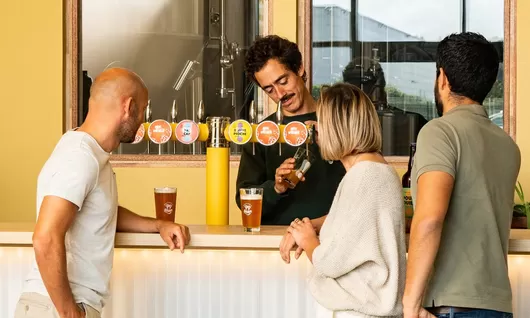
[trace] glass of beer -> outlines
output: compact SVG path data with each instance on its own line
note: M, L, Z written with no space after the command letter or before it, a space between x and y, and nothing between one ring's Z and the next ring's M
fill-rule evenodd
M168 221L175 222L176 202L177 189L174 187L158 187L154 189L155 204L156 214L156 219Z
M283 180L289 187L289 188L294 189L298 183L306 173L309 169L314 161L315 158L309 150L305 146L301 146L303 147L298 148L293 158L295 159L294 168Z
M259 232L260 230L262 210L263 188L240 188L240 202L242 214L242 222L245 232Z

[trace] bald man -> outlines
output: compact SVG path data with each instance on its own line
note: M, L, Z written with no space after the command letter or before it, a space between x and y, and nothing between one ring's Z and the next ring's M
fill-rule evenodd
M62 317L101 317L101 312L109 295L109 282L113 260L114 239L116 231L143 232L158 232L171 250L178 248L182 253L190 238L188 228L182 225L140 216L118 205L115 175L109 162L110 152L118 147L120 143L132 143L139 127L148 101L148 90L138 75L125 69L114 68L103 71L95 80L92 86L87 118L81 127L65 132L39 174L37 189L37 222L33 237L35 261L25 283L22 294L16 308L15 317Z

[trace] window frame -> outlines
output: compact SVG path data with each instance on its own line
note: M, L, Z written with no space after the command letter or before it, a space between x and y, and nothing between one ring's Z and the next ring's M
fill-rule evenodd
M63 35L64 41L63 64L64 69L63 84L63 133L73 128L77 127L78 115L79 88L82 87L82 70L80 57L82 50L80 36L82 24L81 5L81 0L63 0L63 14L64 20ZM111 154L110 161L113 167L185 167L198 168L206 166L206 154L177 154L173 155L169 154L160 155L154 154ZM263 34L268 35L272 29L272 4L274 0L264 0L263 7L264 12L263 19ZM230 167L237 167L239 163L240 155L230 155ZM270 112L275 105L264 98L264 107L265 113Z
M516 60L516 8L517 0L504 0L504 45L503 52L504 74L504 90L503 127L513 140L516 140L516 73L517 69ZM308 76L307 87L312 88L312 70L311 66L312 56L312 25L313 27L312 15L313 1L309 0L298 0L298 43L302 51L304 62ZM408 162L408 156L388 156L384 158L390 163L398 168L406 169Z

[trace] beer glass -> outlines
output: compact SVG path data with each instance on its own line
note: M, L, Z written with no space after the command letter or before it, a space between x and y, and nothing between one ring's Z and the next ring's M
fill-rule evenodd
M155 204L156 214L156 219L168 221L175 222L176 202L177 189L173 187L158 187L154 189Z
M260 230L262 210L263 188L240 188L240 202L242 214L242 222L245 232L259 232Z
M314 157L312 153L304 146L298 148L293 158L295 159L294 168L283 180L291 189L295 188L297 184L307 172L314 161Z

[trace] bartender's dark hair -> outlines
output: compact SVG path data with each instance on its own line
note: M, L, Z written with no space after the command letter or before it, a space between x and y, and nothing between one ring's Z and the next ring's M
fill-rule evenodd
M269 35L256 40L247 51L245 59L245 70L248 78L259 85L254 74L260 71L270 59L275 59L297 75L302 65L302 55L297 45L297 44L276 35ZM305 70L302 78L304 82L308 79Z
M496 80L499 67L499 56L496 49L486 38L479 34L471 32L452 34L444 38L439 44L437 49L436 66L436 78L438 78L442 67L448 79L451 89L451 93L457 96L467 97L476 102L482 104Z

